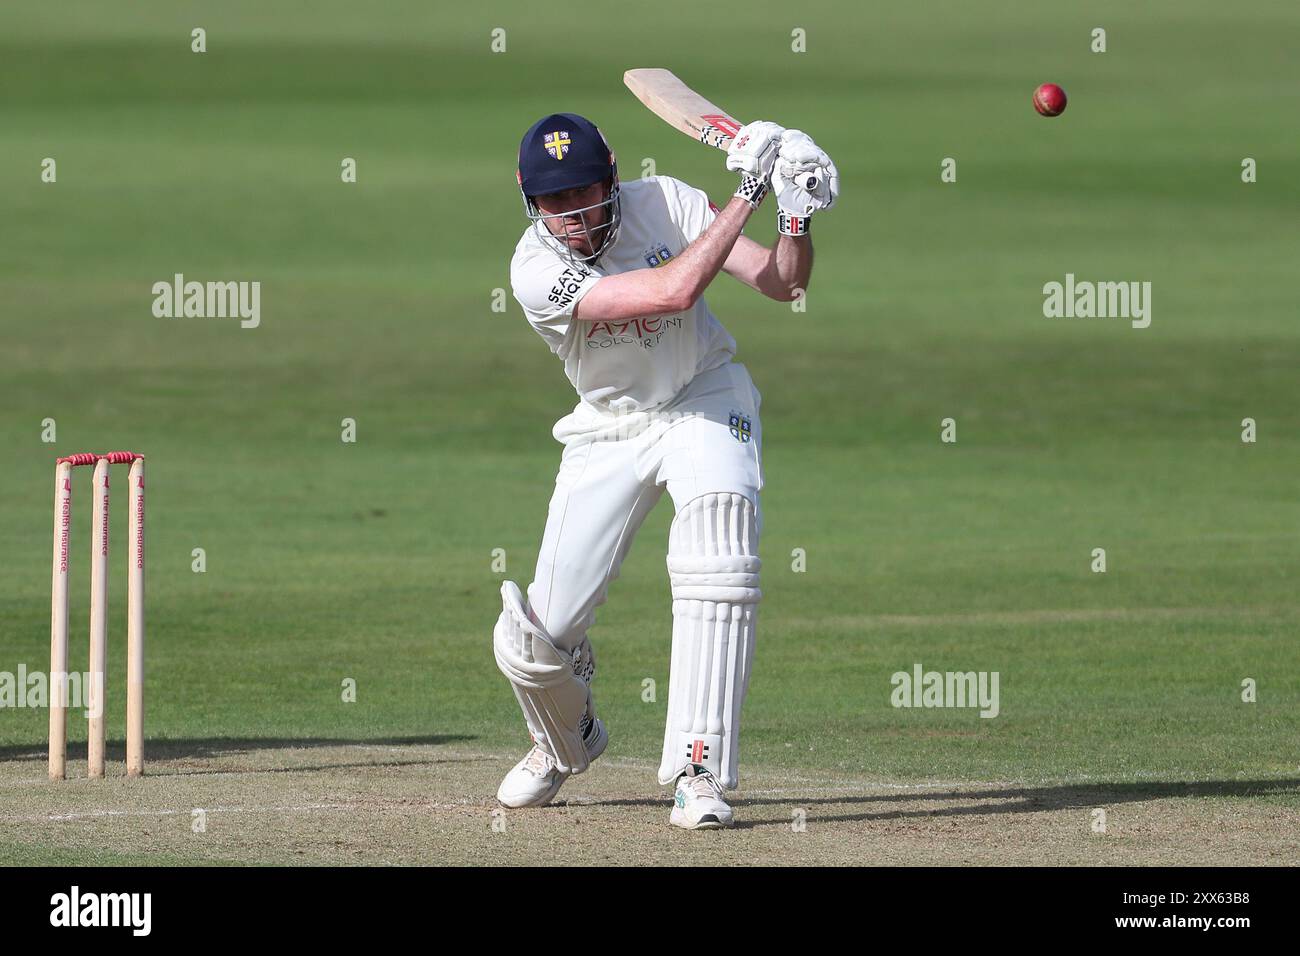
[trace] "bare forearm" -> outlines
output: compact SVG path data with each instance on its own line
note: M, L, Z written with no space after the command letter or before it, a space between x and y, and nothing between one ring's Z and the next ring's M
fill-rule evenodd
M813 264L813 249L811 237L807 235L796 237L780 234L770 260L769 280L772 285L768 295L786 300L795 298L796 290L807 290Z
M743 199L733 198L700 237L665 265L652 269L638 269L601 278L586 296L574 306L574 319L591 321L616 320L643 316L681 313L692 307L725 263L753 209Z
M754 209L744 199L734 196L701 236L662 270L678 294L691 305L699 298L721 269Z

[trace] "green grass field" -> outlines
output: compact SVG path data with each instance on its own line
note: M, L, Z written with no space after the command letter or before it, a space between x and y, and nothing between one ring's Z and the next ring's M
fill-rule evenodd
M45 710L0 708L0 862L198 862L617 862L622 844L666 859L694 835L666 834L668 799L653 783L667 695L669 592L663 561L671 504L651 515L591 634L600 663L595 699L612 732L609 754L565 789L586 799L518 819L508 840L486 841L495 784L528 745L516 705L491 656L500 547L520 585L529 581L560 451L549 428L575 401L560 364L520 315L491 309L524 223L513 175L518 137L536 117L559 109L585 113L603 127L629 180L646 160L724 200L734 185L719 155L668 129L621 86L623 69L665 65L739 116L805 128L836 158L842 201L815 221L816 269L802 315L721 277L707 295L764 395L764 602L745 726L738 817L752 826L718 841L735 862L1292 862L1300 860L1300 500L1300 338L1296 326L1300 153L1294 4L1279 2L1027 3L748 4L746 14L671 2L616 32L617 17L518 3L452 10L448 4L20 2L0 11L0 439L11 455L0 498L0 671L47 668L52 467L56 453L129 448L149 455L148 778L138 781L44 783ZM890 707L890 674L913 666L1001 673L1001 715ZM153 317L151 287L174 275L262 282L262 323ZM1153 283L1153 324L1044 318L1042 285L1065 277ZM109 693L110 775L122 773L125 496L115 499ZM89 474L77 473L71 657L85 659ZM863 809L849 793L949 789L963 811ZM195 838L190 808L223 804L262 808ZM1091 807L1155 822L1113 839L1088 835ZM1029 94L1050 79L1072 97L1059 120L1036 116ZM71 717L71 773L84 773L85 721ZM764 243L776 235L770 203L747 232ZM789 831L790 807L809 807L808 841ZM1108 53L1088 51L1095 26L1108 29ZM359 182L340 183L342 158L357 159ZM807 53L789 52L791 29L807 30ZM206 28L208 53L189 51L194 26ZM943 158L957 159L957 183L939 182ZM492 28L506 28L507 52L489 52ZM945 417L957 419L957 444L938 440ZM1258 183L1241 182L1243 158L1258 161ZM57 184L40 182L44 158L57 160ZM342 418L357 420L357 442L340 441ZM1244 417L1258 422L1258 442L1240 441ZM1108 572L1089 571L1096 547L1107 549ZM659 681L658 703L642 702L644 679ZM1258 702L1241 702L1244 679L1257 681Z

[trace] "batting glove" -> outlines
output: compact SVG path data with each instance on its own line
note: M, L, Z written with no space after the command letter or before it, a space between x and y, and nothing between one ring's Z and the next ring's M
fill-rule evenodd
M735 195L745 199L753 208L757 208L768 191L768 185L777 157L784 128L772 122L757 121L742 126L728 148L726 163L727 170L741 172L741 183Z

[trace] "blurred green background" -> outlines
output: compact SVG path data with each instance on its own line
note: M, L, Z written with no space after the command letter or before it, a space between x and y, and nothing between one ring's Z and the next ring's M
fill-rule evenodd
M778 4L764 0L734 10L677 1L616 11L564 4L22 2L0 9L0 441L12 454L0 497L0 671L47 666L52 459L60 452L130 448L150 456L148 737L183 756L227 740L457 737L483 752L522 753L528 740L489 643L499 604L491 549L505 548L510 578L529 581L560 451L549 428L575 401L560 366L514 304L491 311L524 223L512 172L519 135L544 112L578 110L603 126L628 180L648 161L724 200L734 186L721 157L664 126L621 86L625 68L665 66L743 119L770 119L811 132L839 165L842 201L815 221L816 267L804 314L720 278L707 296L763 392L765 560L758 657L745 718L745 761L907 779L1215 779L1295 773L1300 690L1296 595L1300 402L1296 298L1300 9L1288 2ZM657 760L667 689L670 605L663 556L671 504L649 519L591 634L600 663L595 692L618 755ZM918 661L932 669L999 671L1002 715L889 707L889 675ZM1082 279L1153 282L1153 324L1043 318L1041 286L1070 272ZM178 272L191 279L261 281L262 325L243 331L235 320L154 318L150 286ZM72 579L73 661L85 655L89 475L78 474ZM45 711L0 710L0 756L41 764ZM116 503L111 661L122 664L125 507ZM1029 94L1050 79L1072 97L1059 120L1036 116ZM120 748L124 709L117 671L110 673L110 737ZM771 207L747 231L765 243L776 234ZM958 444L939 443L942 418L957 419ZM1259 681L1259 703L1239 702L1242 679ZM340 183L342 158L357 159L359 183ZM1242 158L1259 161L1259 183L1241 183ZM1108 53L1090 53L1090 30L1107 29ZM1108 549L1108 573L1089 572L1094 547ZM57 160L57 185L39 181L43 158ZM1258 421L1258 443L1240 441L1242 418ZM957 183L939 182L944 157L957 159ZM207 29L207 53L190 52L193 27ZM358 680L358 703L339 702L344 679ZM357 443L340 442L341 419L357 420ZM807 30L807 53L789 51L793 28ZM658 703L641 701L644 678L659 680ZM45 418L57 421L57 445L40 442ZM206 549L207 573L191 572L192 549ZM489 51L495 27L506 29L506 53ZM807 573L791 571L793 549L806 549Z

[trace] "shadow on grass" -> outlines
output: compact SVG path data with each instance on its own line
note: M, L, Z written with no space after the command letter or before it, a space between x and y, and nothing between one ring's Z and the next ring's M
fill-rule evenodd
M1072 809L1081 810L1162 799L1238 798L1280 794L1300 795L1300 779L1280 779L1185 782L1103 783L1079 785L979 789L975 787L928 791L918 789L904 793L828 796L791 792L787 797L743 797L743 789L732 804L741 811L776 806L806 810L809 822L883 821L1045 812ZM665 805L667 797L576 801L567 805L656 807ZM788 815L767 819L737 819L737 829L772 826L789 827L792 819ZM856 813L820 813L817 807L872 807ZM940 803L936 807L893 809L897 804L928 804ZM561 798L554 805L566 805Z
M1280 794L1300 795L1300 779L1278 779L1187 782L1159 781L1136 783L1108 783L984 789L963 788L870 796L852 795L803 799L794 794L784 799L760 798L739 800L736 805L745 807L778 806L808 809L808 819L823 822L852 821L879 821L1046 812L1074 809L1081 810L1162 799L1240 798ZM844 805L880 808L868 812L823 814L817 812L815 807ZM742 827L790 826L789 815L772 819L751 819L737 824ZM962 803L921 809L889 809L893 804L937 803Z

